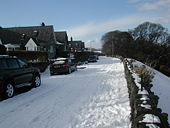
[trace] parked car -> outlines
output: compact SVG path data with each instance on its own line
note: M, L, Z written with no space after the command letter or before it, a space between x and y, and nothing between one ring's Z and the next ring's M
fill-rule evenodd
M50 65L50 73L51 75L58 74L68 73L69 74L72 72L77 70L77 66L76 63L74 63L73 59L69 58L58 58L54 63Z
M9 98L13 97L15 93L15 89L18 88L25 86L28 86L37 87L41 85L41 81L39 69L34 67L29 66L27 63L15 57L10 56L6 55L0 55L0 95L1 95L5 98Z
M88 62L97 62L97 57L94 55L90 55L88 59Z
M96 56L97 60L99 59L99 56L97 55L93 55Z

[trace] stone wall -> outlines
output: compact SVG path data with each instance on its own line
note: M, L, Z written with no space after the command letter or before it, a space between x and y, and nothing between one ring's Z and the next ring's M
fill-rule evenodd
M131 110L131 116L132 128L169 128L168 119L168 114L164 113L161 112L163 111L159 108L157 106L159 98L158 96L154 94L151 90L152 85L150 84L149 84L142 89L144 91L148 93L140 93L138 92L142 90L137 85L135 81L135 79L132 74L133 74L133 67L131 63L126 59L124 59L125 74L126 76L128 86L130 102ZM154 117L152 119L148 118L150 117Z

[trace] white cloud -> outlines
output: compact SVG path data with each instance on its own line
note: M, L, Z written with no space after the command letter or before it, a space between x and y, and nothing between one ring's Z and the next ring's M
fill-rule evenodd
M138 4L137 9L143 12L143 13L147 13L145 12L152 14L150 13L154 14L156 19L157 19L156 22L164 24L165 22L165 24L169 24L170 22L170 0L157 0L153 1L153 0L149 2L148 0L146 3L146 1L143 3Z
M131 15L133 16L128 16L121 18L114 19L110 20L105 20L107 21L99 23L93 22L89 23L79 26L73 27L68 29L68 36L71 37L72 35L73 39L83 39L94 36L94 35L99 34L103 35L105 33L110 31L119 30L123 30L127 31L127 30L132 28L130 27L135 27L141 23L146 21L150 21L153 22L160 17L155 18L151 16L147 16L143 15L144 16L138 15Z
M127 31L128 29L132 29L138 25L142 23L147 21L151 22L158 23L162 24L164 27L164 24L169 24L170 22L170 14L169 16L170 10L170 0L127 0L130 2L135 2L135 6L137 5L138 7L136 11L135 15L123 16L125 17L110 19L111 20L106 20L103 22L94 22L86 23L82 25L69 28L67 32L69 37L73 36L73 39L80 39L87 42L86 45L89 46L98 48L101 47L101 41L98 41L101 39L96 39L96 35L98 35L102 36L103 35L107 32L116 30ZM89 39L92 37L94 37L91 41L87 41L88 38ZM99 36L97 37L100 38ZM96 44L94 45L91 44Z
M101 39L96 39L94 40L90 40L86 42L85 43L85 47L88 48L95 48L100 49L102 47L102 43Z
M169 9L170 7L170 0L157 0L153 2L147 2L143 4L140 8L140 10L145 10L143 11L152 10L162 9L166 10L164 9Z

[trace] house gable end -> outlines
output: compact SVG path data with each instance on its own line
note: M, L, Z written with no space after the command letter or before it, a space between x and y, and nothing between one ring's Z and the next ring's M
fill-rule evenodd
M25 47L37 47L37 45L33 40L31 37L27 43L26 43Z

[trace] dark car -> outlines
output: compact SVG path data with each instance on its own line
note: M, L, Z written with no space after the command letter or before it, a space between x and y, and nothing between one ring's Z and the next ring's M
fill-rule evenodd
M99 60L99 56L97 55L95 55L97 59L98 60Z
M63 74L67 73L70 74L72 72L77 70L77 66L76 63L73 62L73 59L67 58L58 58L54 63L50 65L50 73L51 75L58 74Z
M90 55L88 59L88 62L97 62L97 57L94 55Z
M8 56L4 56L0 55L0 95L1 95L5 98L9 98L13 97L15 93L15 89L18 88L25 86L28 86L37 87L41 85L41 80L40 76L39 69L34 67L29 66L27 63L15 57Z

